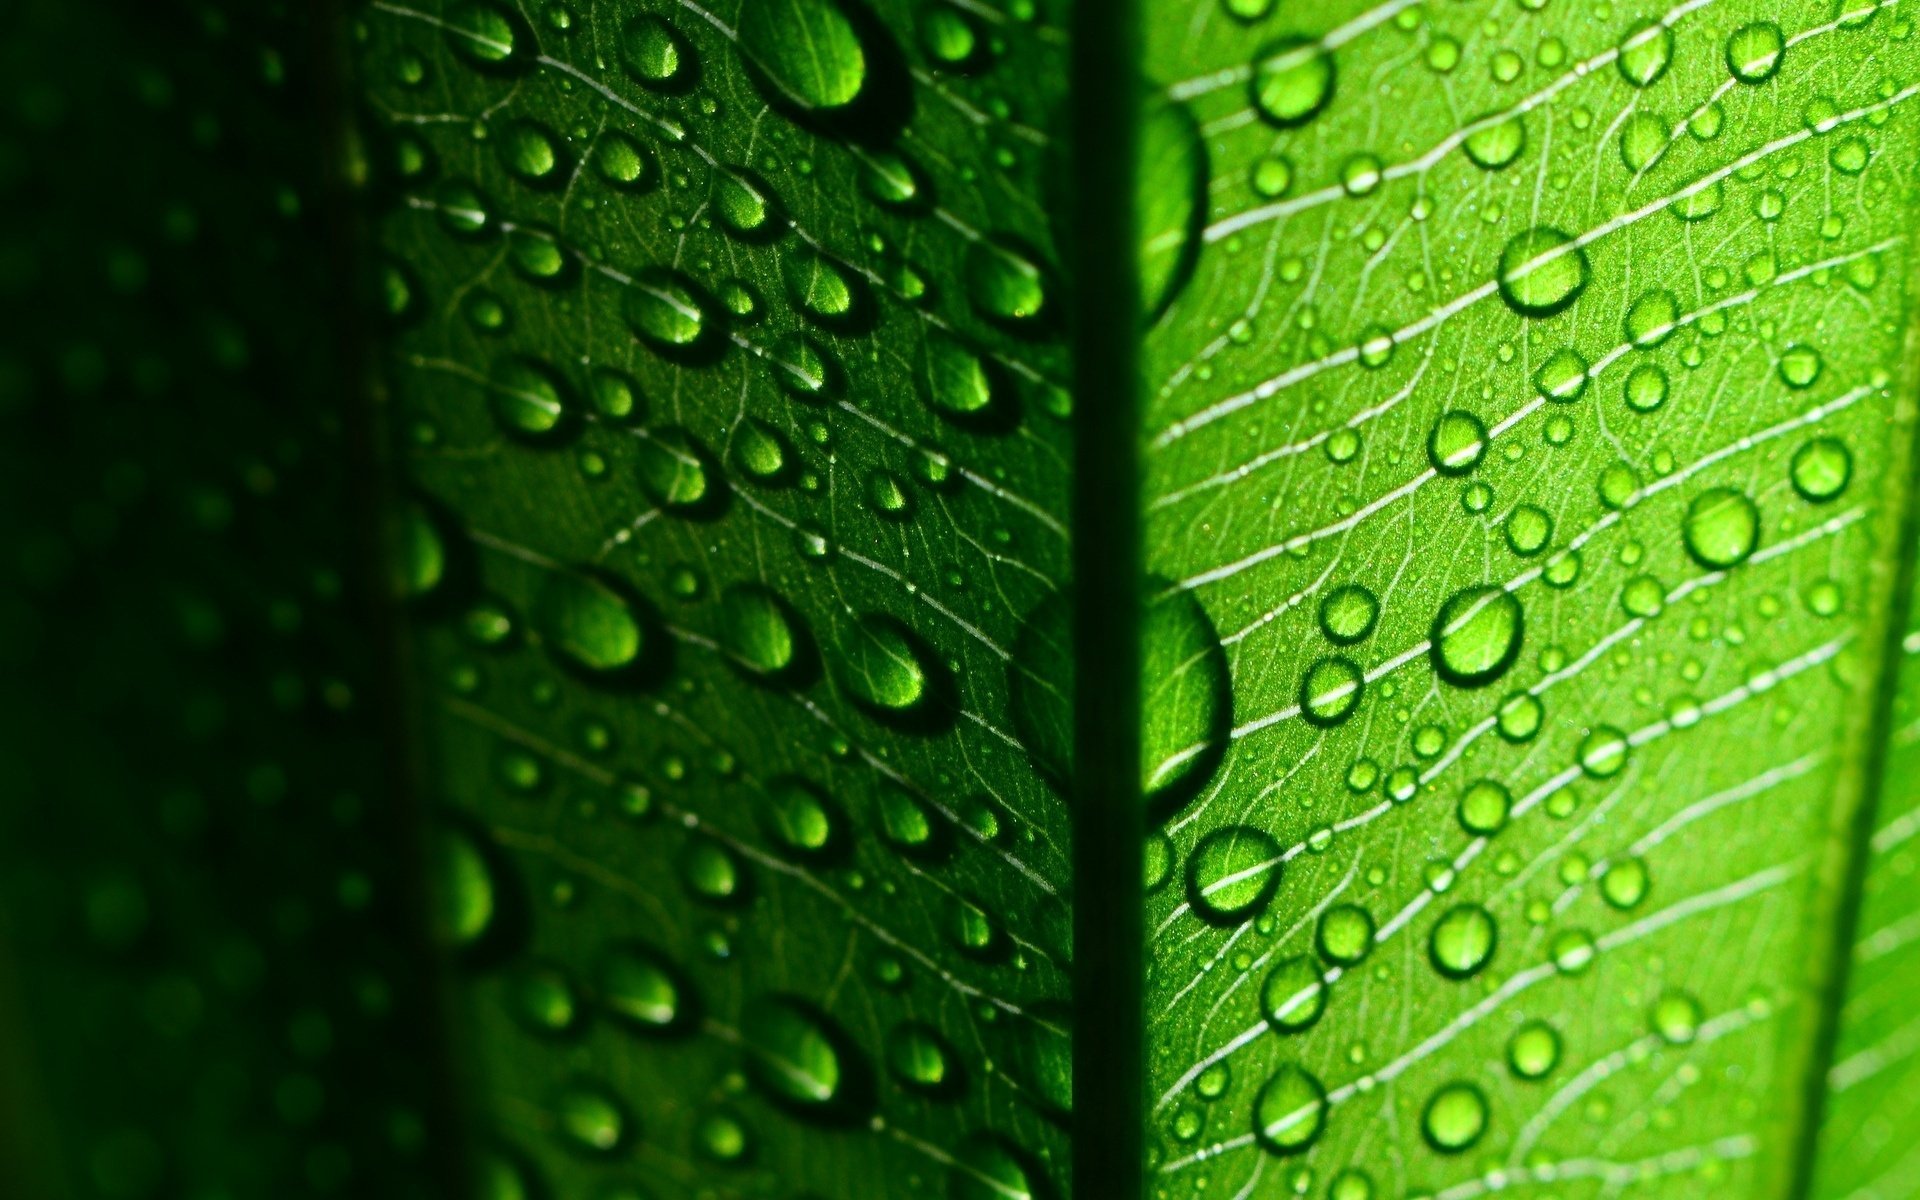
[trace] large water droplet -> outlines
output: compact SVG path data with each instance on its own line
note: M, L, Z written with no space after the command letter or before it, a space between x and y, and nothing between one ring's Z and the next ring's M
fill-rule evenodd
M1757 21L1739 27L1728 37L1725 54L1727 65L1734 78L1746 84L1760 84L1771 78L1778 69L1786 47L1780 27L1771 21Z
M1310 119L1325 106L1334 89L1336 72L1333 58L1319 42L1302 37L1289 37L1267 45L1255 60L1251 81L1251 95L1254 106L1269 122L1284 127L1298 125Z
M1262 985L1261 1006L1267 1021L1278 1032L1289 1033L1308 1028L1318 1020L1326 1005L1327 991L1320 969L1313 960L1302 954L1282 960L1272 968Z
M665 268L649 268L638 273L623 296L623 313L631 329L642 341L655 349L670 353L684 353L698 347L711 336L712 320L707 306L697 289L686 277Z
M394 593L401 599L416 599L431 594L441 583L447 571L447 554L444 540L430 511L418 501L410 500L400 504L395 515L395 533L391 557L390 576Z
M565 569L550 572L542 586L533 609L534 624L547 650L569 664L595 674L608 674L630 667L639 659L643 645L642 625L632 603L611 585L595 576Z
M722 478L719 471L712 466L709 452L690 432L677 427L662 427L640 440L636 450L636 475L642 489L655 503L670 511L685 514L694 514L711 507L721 494Z
M1726 569L1745 561L1755 549L1759 535L1759 514L1752 500L1738 490L1722 487L1704 491L1690 503L1683 521L1683 539L1688 552L1701 564L1713 569Z
M1214 625L1189 591L1162 592L1147 603L1141 635L1142 730L1141 734L1142 790L1149 803L1162 806L1180 803L1193 794L1215 768L1226 745L1231 708L1228 670Z
M928 1025L910 1022L896 1027L888 1036L886 1044L886 1059L889 1071L898 1082L916 1090L938 1093L952 1082L951 1054L936 1031Z
M969 1138L956 1155L949 1177L948 1200L1037 1200L1037 1189L1019 1155L1001 1139L988 1134L977 1134Z
M543 364L525 357L513 356L496 363L492 374L489 404L496 421L506 433L528 441L548 440L563 432L568 412L564 390L557 376Z
M1302 679L1299 697L1299 705L1303 716L1309 723L1324 727L1338 725L1350 717L1360 704L1365 690L1365 679L1361 668L1346 656L1330 656L1318 660Z
M628 1120L623 1105L610 1089L595 1083L580 1082L569 1086L556 1097L553 1107L557 1130L574 1147L595 1154L610 1154L620 1148L627 1135Z
M1564 232L1544 225L1518 234L1505 245L1500 258L1497 280L1502 296L1514 310L1529 317L1545 317L1560 312L1573 303L1589 281L1590 271L1585 252Z
M1151 103L1140 131L1139 159L1154 169L1136 172L1136 211L1140 242L1141 304L1150 317L1163 311L1190 273L1199 244L1199 225L1204 214L1203 201L1207 191L1208 159L1196 122L1185 106L1163 99Z
M1290 1063L1283 1066L1263 1084L1255 1100L1253 1118L1255 1137L1262 1147L1272 1153L1285 1156L1303 1152L1317 1139L1324 1125L1327 1102L1325 1089L1318 1079L1299 1065Z
M779 997L755 1001L747 1007L741 1025L741 1037L749 1056L749 1071L756 1084L775 1100L807 1110L819 1110L832 1105L840 1097L844 1083L842 1059L837 1036L824 1019L799 1002Z
M790 775L771 780L767 786L766 807L763 823L775 840L788 849L803 855L820 855L832 849L836 838L838 822L825 797L810 783Z
M1372 951L1375 935L1375 924L1372 916L1364 907L1349 904L1331 906L1321 916L1316 929L1316 948L1324 959L1344 967L1350 967L1364 960Z
M1809 441L1797 450L1791 462L1790 477L1795 490L1805 499L1814 503L1823 503L1838 497L1847 487L1851 474L1851 454L1844 443L1833 437L1818 437Z
M1442 1086L1431 1097L1422 1115L1422 1130L1431 1146L1442 1154L1455 1154L1463 1152L1478 1142L1485 1131L1488 1121L1488 1110L1485 1098L1476 1086L1465 1082L1454 1082Z
M936 685L938 668L917 637L899 620L878 613L859 618L841 645L837 674L840 684L854 700L875 713L905 714L927 703Z
M1507 1052L1508 1063L1514 1074L1524 1079L1538 1079L1550 1072L1558 1063L1561 1051L1561 1041L1556 1031L1543 1021L1535 1020L1523 1024L1517 1029L1508 1043Z
M602 960L599 973L599 992L602 1005L616 1018L640 1032L660 1034L685 1025L689 1007L685 990L676 972L664 957L645 947L628 945L614 948Z
M1363 585L1347 584L1334 589L1321 602L1318 613L1321 630L1328 639L1338 645L1350 645L1363 641L1372 631L1379 615L1379 603L1373 593Z
M794 667L802 648L794 618L783 600L770 589L758 584L742 584L729 587L721 599L721 644L735 663L757 677L772 679Z
M1498 679L1517 659L1523 639L1524 618L1520 602L1510 593L1495 585L1462 589L1447 600L1438 613L1431 634L1431 658L1436 671L1445 681L1460 687L1482 687Z
M924 345L925 376L927 383L926 397L931 406L943 414L960 419L976 417L988 410L994 399L991 377L981 358L957 340L937 331L929 335Z
M1667 70L1671 62L1674 40L1671 30L1659 22L1647 20L1634 24L1621 39L1617 64L1622 75L1636 87L1645 88L1657 81Z
M969 297L976 309L988 318L1011 323L1025 323L1039 317L1046 304L1045 284L1040 268L1027 255L1010 244L994 238L980 238L970 243L966 256L965 273Z
M1462 147L1469 159L1482 168L1496 170L1506 167L1516 160L1525 146L1525 127L1521 118L1516 114L1481 124L1463 140Z
M1270 899L1281 878L1280 848L1272 835L1251 826L1228 826L1205 835L1192 851L1187 868L1188 897L1196 913L1211 922L1233 925L1249 918Z
M1485 908L1477 904L1464 904L1451 909L1434 924L1430 940L1430 955L1435 966L1443 975L1457 979L1470 977L1482 969L1490 959L1496 946L1497 932L1494 920Z
M806 111L840 109L850 104L860 95L869 71L866 53L854 24L835 0L754 0L742 10L738 27L739 44L774 93L769 97Z
M1443 414L1435 423L1428 437L1428 456L1435 470L1444 475L1456 476L1468 473L1479 463L1486 450L1487 434L1484 425L1477 416L1464 410L1453 410Z
M620 34L621 60L632 77L644 85L661 90L674 90L691 73L692 51L683 36L667 21L656 15L644 14L635 17L624 26Z
M444 943L457 948L469 947L479 942L493 925L497 907L495 882L487 856L472 836L462 830L444 829L435 834L436 868L434 872L435 932Z

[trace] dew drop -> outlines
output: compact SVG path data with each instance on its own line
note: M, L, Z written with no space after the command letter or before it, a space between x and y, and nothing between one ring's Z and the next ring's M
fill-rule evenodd
M1511 793L1505 786L1491 779L1483 779L1470 786L1462 795L1458 806L1457 815L1462 828L1473 835L1490 837L1505 827L1512 805Z
M985 316L1002 322L1023 323L1037 319L1047 303L1041 269L1024 254L1010 245L997 239L981 238L970 243L966 256L965 273L969 298L976 309Z
M1334 589L1321 602L1318 613L1319 621L1323 634L1337 645L1351 645L1366 639L1373 630L1379 614L1379 604L1373 593L1363 585L1347 584Z
M670 511L685 513L698 511L712 503L722 485L718 471L711 468L708 452L690 432L676 427L665 427L640 440L635 456L636 474L642 490L657 504Z
M1296 126L1309 120L1327 104L1335 85L1335 69L1333 57L1318 41L1296 36L1285 38L1267 45L1255 61L1251 79L1251 95L1254 106L1269 122L1282 127Z
M1757 21L1742 26L1734 31L1727 40L1725 56L1728 67L1734 78L1745 84L1760 84L1771 78L1778 70L1785 48L1783 36L1779 26L1770 21Z
M1375 923L1370 913L1359 905L1343 904L1330 907L1321 915L1316 932L1316 948L1326 960L1342 966L1351 966L1365 960L1374 945Z
M806 111L830 111L851 105L863 91L869 70L866 52L855 26L836 0L756 0L742 10L738 26L739 45L774 91L772 98Z
M1479 1141L1486 1129L1489 1117L1486 1100L1477 1087L1467 1082L1454 1082L1441 1086L1429 1100L1422 1114L1422 1130L1431 1147L1443 1154L1456 1154L1468 1150Z
M1140 131L1139 160L1153 164L1153 170L1136 172L1136 220L1140 242L1141 308L1150 316L1162 312L1189 276L1199 244L1199 226L1204 213L1208 160L1197 123L1185 106L1161 98L1148 107Z
M929 1026L918 1023L906 1023L894 1028L887 1038L885 1053L889 1070L895 1079L907 1087L922 1091L938 1091L947 1086L951 1078L950 1055L937 1033Z
M1654 83L1666 72L1671 62L1674 40L1671 30L1659 22L1648 20L1633 25L1620 42L1617 63L1621 74L1634 86L1644 88Z
M1624 910L1634 908L1643 901L1649 888L1649 873L1644 861L1636 857L1628 857L1610 865L1601 878L1600 889L1604 900L1614 908Z
M627 1135L627 1117L618 1099L609 1089L597 1084L581 1082L569 1086L556 1097L554 1108L556 1127L564 1139L579 1149L594 1154L609 1154L620 1148Z
M1578 351L1569 347L1557 351L1544 362L1534 375L1534 383L1537 391L1543 398L1562 403L1571 403L1583 395L1588 384L1590 365Z
M749 1073L755 1084L775 1100L805 1110L817 1110L832 1105L842 1092L843 1068L837 1038L823 1019L798 1002L782 998L765 998L749 1003L741 1022L741 1039L748 1052Z
M1188 897L1196 913L1215 924L1237 924L1249 918L1269 901L1281 877L1280 849L1271 834L1249 826L1230 826L1215 830L1202 838L1193 850L1187 865Z
M782 776L768 782L764 824L771 836L785 848L801 855L821 855L832 848L836 838L836 821L824 797L812 784L792 776Z
M1510 115L1480 124L1462 142L1463 151L1475 165L1491 170L1499 170L1509 165L1518 158L1525 146L1525 127L1519 115Z
M1624 320L1624 332L1631 344L1640 349L1651 349L1664 343L1679 326L1679 311L1677 299L1671 291L1656 290L1642 294L1631 304Z
M1524 316L1543 317L1559 313L1574 302L1588 282L1590 271L1585 252L1565 232L1541 225L1516 235L1503 247L1497 277L1502 296L1514 310Z
M1300 689L1299 703L1302 715L1309 723L1323 727L1338 725L1350 717L1359 705L1365 691L1365 679L1361 668L1345 656L1328 656L1317 661L1303 678Z
M988 410L994 399L991 377L981 358L957 340L936 330L926 339L924 353L927 402L937 411L948 416L961 419L977 417Z
M641 623L632 604L611 586L594 575L563 569L548 573L533 607L534 626L548 651L573 667L595 674L611 674L632 666L639 659L644 642Z
M929 657L917 638L899 620L876 613L860 617L841 647L838 676L843 687L859 704L880 713L905 713L920 707L933 692L935 676Z
M723 595L721 606L721 644L733 661L754 675L764 678L774 678L794 665L799 645L793 621L785 604L772 590L756 583L730 586Z
M1317 1078L1299 1065L1290 1063L1283 1066L1262 1085L1254 1104L1254 1134L1260 1145L1269 1152L1283 1156L1301 1153L1313 1144L1323 1128L1327 1103L1326 1090Z
M623 27L620 37L621 60L635 80L649 87L660 89L674 89L692 61L691 50L682 36L664 18L648 14L635 17Z
M1436 617L1431 634L1431 658L1437 674L1448 683L1467 688L1486 686L1502 676L1518 657L1523 639L1524 619L1520 602L1502 587L1484 586L1459 590L1444 603Z
M600 1001L611 1015L631 1028L644 1033L661 1033L675 1029L684 1023L688 1005L677 974L661 956L649 949L634 944L614 948L601 961L598 978Z
M1807 388L1817 381L1823 369L1823 358L1816 348L1803 344L1795 344L1788 347L1782 354L1777 367L1780 378L1790 387L1797 389Z
M1830 437L1819 437L1810 440L1797 450L1790 464L1790 476L1794 489L1805 499L1814 503L1824 503L1838 497L1846 488L1850 480L1852 462L1850 453L1843 441Z
M1436 422L1429 434L1427 445L1429 459L1436 471L1448 476L1458 476L1470 472L1480 461L1486 451L1487 439L1485 427L1478 417L1464 410L1452 410L1443 414Z
M465 948L477 944L492 926L497 908L495 880L487 856L472 836L462 830L444 829L435 835L435 932L444 943L456 948Z
M1455 979L1467 978L1479 972L1493 956L1497 940L1497 930L1494 920L1485 908L1477 904L1464 904L1452 908L1437 921L1432 930L1429 949L1432 962L1442 975Z
M492 374L489 406L500 427L509 434L530 441L549 439L562 431L567 417L567 407L562 386L556 376L544 365L527 358L514 356L497 363Z
M1507 1045L1507 1058L1510 1069L1517 1077L1530 1080L1542 1078L1557 1065L1561 1052L1561 1041L1556 1031L1543 1021L1534 1020L1521 1025L1512 1036Z
M1693 558L1710 569L1727 569L1745 561L1755 549L1759 535L1759 514L1752 500L1738 490L1722 487L1703 492L1689 504L1682 526L1684 545Z
M1697 1035L1702 1016L1700 1005L1694 998L1684 992L1670 991L1662 995L1654 1004L1651 1015L1651 1023L1656 1034L1671 1046L1691 1043Z
M1001 1139L992 1135L976 1134L969 1138L955 1155L949 1178L948 1200L1038 1200L1038 1192L1019 1156Z
M705 303L691 281L676 272L663 268L650 268L637 274L623 297L623 314L634 334L651 347L668 353L683 352L696 348L711 335L712 320Z
M1261 996L1262 1011L1271 1027L1281 1033L1292 1033L1308 1028L1318 1020L1326 1005L1327 989L1320 970L1313 960L1302 954L1283 959L1269 971L1262 985Z

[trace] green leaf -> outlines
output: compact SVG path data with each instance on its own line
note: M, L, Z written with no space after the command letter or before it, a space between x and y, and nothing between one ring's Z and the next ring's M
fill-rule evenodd
M1147 567L1202 606L1225 647L1233 686L1230 749L1204 789L1154 836L1147 993L1151 1178L1169 1194L1475 1195L1516 1187L1647 1194L1776 1194L1804 1174L1861 846L1855 831L1872 802L1877 712L1911 481L1909 226L1915 73L1905 12L1687 4L1674 7L1249 5L1210 12L1149 3L1148 75L1204 132L1211 183L1194 274L1144 341ZM1840 1051L1891 1033L1903 977L1887 975L1879 1024L1849 1008ZM1868 1142L1911 1145L1911 1126L1883 1106ZM1868 889L1892 921L1912 906L1882 892L1883 866Z

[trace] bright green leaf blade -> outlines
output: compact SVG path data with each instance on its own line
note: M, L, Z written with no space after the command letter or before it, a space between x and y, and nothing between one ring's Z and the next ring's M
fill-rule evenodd
M389 370L405 474L427 531L406 541L447 566L415 599L416 662L429 785L445 804L442 926L459 951L455 1014L488 1176L558 1195L682 1195L704 1184L738 1195L887 1195L915 1185L1006 1200L1066 1187L1069 830L1062 801L1031 767L1008 696L1022 625L1067 579L1065 363L1046 202L1064 81L1058 6L1016 21L993 7L794 0L713 0L712 4L544 6L373 3L363 12L360 62L382 168L400 196L380 225L397 333Z
M1899 4L1841 16L1827 3L1569 6L1148 2L1148 75L1202 130L1211 178L1194 272L1146 340L1148 569L1200 603L1225 648L1232 684L1230 749L1203 790L1168 818L1148 884L1149 1163L1167 1194L1471 1195L1550 1182L1571 1194L1775 1194L1792 1180L1853 845L1911 469L1910 242L1920 69Z

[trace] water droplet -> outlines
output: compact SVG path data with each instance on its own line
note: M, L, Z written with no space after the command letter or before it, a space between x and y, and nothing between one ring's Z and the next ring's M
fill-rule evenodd
M1508 115L1501 119L1482 124L1467 135L1462 144L1469 159L1482 168L1496 170L1506 167L1516 160L1525 147L1525 127L1519 115Z
M1290 1033L1308 1028L1318 1020L1326 1005L1327 989L1319 968L1313 960L1303 955L1295 955L1276 964L1267 975L1261 990L1262 1010L1269 1024L1279 1033Z
M774 1100L806 1110L818 1110L832 1105L841 1094L845 1081L837 1036L823 1018L797 1001L781 998L764 998L748 1004L741 1023L741 1037L748 1054L749 1071L754 1082Z
M1779 26L1770 21L1757 21L1742 26L1734 31L1727 40L1725 57L1729 70L1736 79L1747 84L1760 84L1771 78L1778 70L1785 48L1783 36Z
M966 1141L956 1155L949 1177L948 1200L1038 1200L1038 1191L1017 1153L1000 1138L985 1134L975 1134Z
M1262 1085L1254 1104L1254 1134L1260 1145L1271 1153L1284 1156L1303 1152L1317 1139L1324 1125L1327 1102L1325 1089L1318 1079L1296 1063L1283 1066Z
M698 899L717 904L731 903L740 898L747 886L741 865L729 848L709 837L698 836L691 839L680 861L681 878L688 890Z
M1678 1045L1692 1042L1697 1035L1702 1016L1700 1005L1694 998L1684 992L1668 991L1655 1002L1651 1015L1653 1029L1661 1039L1669 1044Z
M1777 369L1782 381L1792 388L1803 389L1812 385L1820 376L1823 366L1823 360L1818 350L1805 344L1793 344L1782 353Z
M994 399L991 378L981 358L954 338L937 331L929 335L924 344L925 377L927 382L926 397L930 405L943 414L962 419L976 417L988 410Z
M722 596L721 644L737 665L762 678L774 678L793 667L800 652L800 643L793 618L784 601L770 589L756 583L730 586Z
M546 576L533 609L534 624L546 649L570 665L595 674L608 674L628 668L639 659L644 642L641 623L631 602L609 584L595 576L568 570L557 570Z
M600 137L593 154L595 168L600 177L610 185L625 190L634 190L644 187L658 174L652 164L652 153L628 135L617 132L607 132Z
M1657 81L1670 66L1674 40L1671 30L1659 22L1648 20L1634 24L1620 41L1617 63L1621 74L1636 87L1645 88Z
M1628 375L1623 383L1623 398L1629 407L1638 412L1650 412L1662 406L1668 397L1669 379L1664 369L1657 364L1645 363L1635 367Z
M1492 917L1485 908L1477 904L1464 904L1452 908L1435 923L1430 937L1430 956L1437 970L1449 978L1463 979L1478 973L1493 956L1497 940L1497 927ZM1463 800L1462 811L1464 817L1466 805Z
M1627 761L1631 747L1625 735L1613 726L1602 725L1594 728L1580 742L1576 751L1577 760L1584 773L1595 778L1606 778L1617 774Z
M1670 123L1657 114L1641 110L1630 117L1621 130L1619 145L1622 161L1628 170L1638 173L1650 168L1666 151L1670 144Z
M1288 37L1267 45L1255 60L1251 80L1251 95L1254 106L1269 122L1282 127L1294 126L1306 122L1327 104L1335 85L1334 59L1318 41L1300 37Z
M1588 385L1590 365L1578 351L1569 347L1556 352L1535 372L1534 381L1538 393L1544 398L1563 403L1570 403L1583 395Z
M1371 914L1359 905L1343 904L1330 907L1321 915L1316 932L1316 946L1320 954L1329 961L1344 966L1351 966L1365 959L1373 948L1375 927Z
M721 222L728 230L745 237L751 237L769 230L771 221L778 209L777 201L767 185L751 173L742 169L722 167L714 171L713 194L714 208Z
M1511 743L1526 742L1538 734L1544 719L1544 706L1538 697L1529 692L1519 692L1506 697L1496 712L1496 726L1501 737Z
M434 874L435 932L443 942L457 949L476 945L492 926L498 906L493 872L487 856L477 841L463 830L443 829L435 834L434 845L436 862Z
M702 1156L713 1162L724 1164L737 1162L744 1158L750 1148L749 1134L745 1126L736 1115L725 1110L717 1110L703 1114L695 1124L694 1142Z
M640 440L635 453L636 475L642 489L655 503L668 510L683 513L694 513L710 507L719 495L722 484L720 473L710 467L710 455L692 434L678 427L662 427Z
M1323 634L1337 645L1351 645L1364 640L1373 631L1379 612L1378 600L1370 590L1360 584L1347 584L1333 590L1322 600L1318 615Z
M431 594L443 580L448 565L444 540L430 511L418 501L408 500L397 507L390 571L393 591L400 599L416 599Z
M922 855L934 848L937 828L926 805L902 787L887 785L880 790L877 803L883 837L893 848L907 854Z
M899 620L878 613L860 617L841 647L837 676L842 686L854 700L873 712L902 714L917 709L928 700L935 687L934 666L916 636Z
M514 1009L524 1025L534 1032L548 1034L564 1033L574 1027L578 1013L577 1000L569 979L557 968L546 964L535 964L518 970L512 986Z
M623 295L623 314L634 334L652 348L668 353L684 353L698 347L711 336L712 320L706 305L692 282L676 272L663 268L649 268L638 273Z
M886 1058L889 1070L895 1079L913 1089L932 1092L941 1090L951 1083L950 1055L940 1037L930 1026L912 1022L899 1025L889 1034L886 1044Z
M1139 161L1153 164L1153 171L1136 172L1136 213L1140 248L1141 305L1149 317L1162 312L1189 274L1199 245L1198 235L1207 185L1207 156L1195 120L1185 106L1163 99L1150 103L1140 130Z
M1501 587L1484 586L1462 589L1447 600L1436 617L1431 634L1431 658L1437 674L1447 682L1460 687L1482 687L1498 679L1517 659L1523 640L1524 619L1520 601Z
M1144 715L1141 744L1143 792L1149 803L1163 806L1185 801L1213 771L1226 747L1231 709L1228 669L1214 626L1190 591L1161 592L1147 604L1142 633L1142 695Z
M739 45L773 90L770 97L806 111L837 110L852 103L860 96L868 75L867 55L855 27L836 0L757 0L742 11L738 26Z
M850 272L822 254L796 252L783 255L780 260L782 277L789 299L804 314L821 323L830 325L842 323L852 318L861 303L860 285Z
M998 239L982 238L969 243L965 271L969 297L976 309L986 317L1005 322L1022 323L1037 319L1046 305L1045 287L1040 269L1027 255Z
M666 960L653 951L636 945L616 947L602 960L599 973L600 1001L610 1014L638 1031L649 1033L665 1032L683 1026L687 1017L687 998L675 972Z
M621 61L635 80L649 87L665 90L676 88L683 73L692 63L692 51L681 34L662 17L646 14L631 19L620 32Z
M1463 410L1450 410L1438 419L1430 432L1427 445L1429 458L1435 470L1444 475L1457 476L1465 474L1478 464L1485 452L1487 440L1485 427L1477 416Z
M1648 870L1643 860L1636 857L1628 857L1610 865L1601 878L1600 889L1603 897L1608 904L1618 909L1632 909L1644 900L1650 883Z
M1543 1021L1535 1020L1521 1025L1509 1040L1507 1054L1509 1066L1515 1075L1524 1079L1538 1079L1546 1075L1557 1065L1561 1052L1561 1041L1556 1031Z
M496 148L503 166L513 175L525 183L536 185L548 184L563 175L563 155L553 134L538 123L523 118L508 123L497 138Z
M735 431L730 454L731 462L751 479L764 484L781 483L788 472L788 449L782 436L771 426L757 418L744 418Z
M1549 957L1557 968L1564 973L1578 975L1588 968L1597 952L1592 936L1583 930L1569 929L1555 934L1548 946Z
M763 823L772 837L787 849L803 855L820 855L830 850L835 842L837 822L824 796L810 782L791 776L781 776L768 783Z
M1345 656L1328 656L1317 661L1302 679L1299 701L1303 717L1312 724L1330 728L1344 721L1354 713L1364 695L1365 679L1361 668Z
M1503 247L1497 277L1502 296L1514 310L1524 316L1543 317L1558 313L1571 305L1585 287L1591 274L1586 256L1570 235L1550 227L1539 226L1516 235Z
M516 63L515 54L521 39L520 22L495 3L469 0L453 6L445 13L442 26L448 45L458 57L483 70L497 70Z
M548 440L563 432L568 412L563 388L557 376L541 363L515 355L497 363L492 373L489 406L496 420L506 433L530 441Z
M1505 827L1511 808L1511 794L1505 786L1491 779L1483 779L1470 786L1462 795L1457 812L1460 824L1467 832L1480 836L1492 836Z
M1735 489L1721 487L1703 492L1690 503L1684 518L1682 530L1685 546L1694 559L1710 569L1726 569L1741 563L1753 553L1759 537L1759 514L1752 500Z
M1213 831L1200 840L1192 852L1187 865L1188 898L1197 914L1216 924L1237 924L1249 918L1270 899L1281 877L1280 850L1272 835L1250 826L1230 826Z
M1516 506L1503 525L1509 548L1520 557L1530 557L1540 552L1552 537L1552 518L1545 510L1530 504Z
M1624 332L1629 341L1636 347L1645 350L1659 346L1678 328L1679 312L1677 299L1671 291L1655 290L1641 295L1632 303L1624 320Z
M626 1137L628 1120L623 1107L612 1091L598 1084L580 1082L569 1086L557 1096L553 1106L557 1129L565 1139L579 1149L595 1154L609 1154L620 1148Z
M1790 477L1795 490L1808 501L1821 504L1837 497L1847 488L1851 473L1851 454L1844 443L1833 437L1819 437L1810 440L1797 450L1791 462Z
M1432 1148L1444 1154L1462 1153L1477 1143L1485 1132L1489 1116L1486 1100L1477 1087L1467 1082L1455 1082L1441 1086L1429 1100L1422 1114L1422 1130Z

